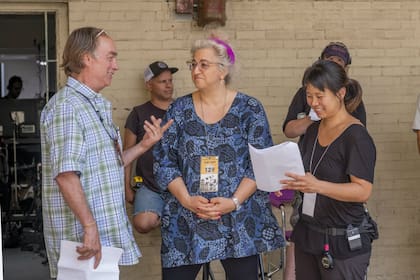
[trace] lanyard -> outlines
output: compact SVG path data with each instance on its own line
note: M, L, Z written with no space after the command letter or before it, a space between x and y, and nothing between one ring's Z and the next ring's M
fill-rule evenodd
M119 161L121 165L124 165L123 157L121 147L118 140L120 135L119 128L114 125L113 124L113 129L115 129L115 132L114 137L107 127L102 116L101 116L100 112L95 106L90 99L83 94L75 88L70 85L67 83L66 85L74 90L88 101L88 102L97 115L105 131L113 142Z

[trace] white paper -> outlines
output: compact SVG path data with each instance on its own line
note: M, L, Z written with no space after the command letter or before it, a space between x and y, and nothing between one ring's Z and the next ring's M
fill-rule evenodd
M94 258L86 260L79 260L77 259L79 255L76 251L76 246L82 246L82 243L63 240L61 242L60 257L58 263L58 271L57 280L115 280L119 280L119 270L118 263L123 251L121 248L109 247L102 247L102 258L99 266L95 269L93 268L94 264Z
M320 119L319 117L313 109L311 108L310 112L309 113L310 119L313 121L319 121Z
M264 149L257 149L249 144L249 149L255 177L257 184L257 188L264 191L271 192L277 191L282 189L282 186L279 181L285 179L291 179L283 174L287 172L303 175L305 174L301 155L297 144L291 141L287 141L280 144Z
M314 211L317 194L315 193L305 193L303 198L302 209L302 213L312 217L314 216Z

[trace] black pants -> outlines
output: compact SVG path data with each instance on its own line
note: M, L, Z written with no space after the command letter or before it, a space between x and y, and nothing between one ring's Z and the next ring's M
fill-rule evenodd
M229 280L258 280L258 256L256 255L240 258L232 258L221 260L222 265L225 271L226 275ZM203 264L198 264L196 265L188 265L170 268L162 268L162 279L165 280L195 280L199 271Z
M317 255L307 254L299 249L298 246L295 246L295 258L296 280L338 280L336 279L345 280L365 280L369 263L371 252L346 259L334 259L334 268L330 270L327 270L322 267L321 261L322 255Z

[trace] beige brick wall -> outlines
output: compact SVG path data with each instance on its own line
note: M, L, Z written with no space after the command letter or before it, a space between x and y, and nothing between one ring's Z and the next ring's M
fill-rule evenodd
M228 0L227 4L227 23L220 30L227 34L237 53L240 68L234 87L262 100L268 114L274 139L277 143L286 140L281 131L281 125L291 98L299 85L304 69L317 58L326 43L337 40L344 41L350 48L353 58L350 75L362 83L368 116L368 128L375 141L378 154L374 190L368 206L380 226L380 239L374 243L373 255L368 279L420 279L419 257L420 253L420 213L418 183L420 176L420 158L416 151L415 137L410 128L415 108L416 95L420 92L420 1L330 1ZM181 70L175 75L176 95L180 96L190 92L193 88L185 61L190 58L189 49L192 41L206 36L208 31L196 26L190 15L177 15L174 11L174 0L68 0L68 24L70 30L81 26L92 25L105 28L116 41L119 52L119 71L115 76L112 86L102 92L114 103L114 119L121 127L132 106L148 99L141 78L144 67L153 60L164 59L171 65L177 65ZM139 265L121 270L122 279L160 279L159 234L159 230L147 235L137 235L138 242L142 249L143 257Z
M420 82L420 1L336 1L228 0L227 5L227 23L220 30L228 36L237 53L239 68L234 87L262 100L268 114L274 139L277 143L286 140L281 131L281 127L289 102L299 85L304 69L315 60L326 43L337 40L344 41L350 49L353 57L350 75L362 83L368 116L368 128L376 143L378 155L374 189L369 206L380 227L380 239L375 242L368 279L420 279L420 268L417 261L420 254L420 209L418 201L420 197L417 187L420 176L420 159L416 151L415 136L410 129ZM84 25L94 25L103 27L115 38L119 52L120 71L115 77L113 85L103 93L113 101L115 109L115 119L122 127L129 108L147 98L141 79L141 74L146 65L156 59L163 59L181 69L175 76L176 96L190 92L193 88L185 61L190 58L189 49L192 41L206 36L208 32L194 23L189 15L177 15L174 11L174 0L126 1L87 1L69 1L69 30ZM142 235L137 238L144 255L139 265L122 271L123 279L159 279L159 231L146 235Z

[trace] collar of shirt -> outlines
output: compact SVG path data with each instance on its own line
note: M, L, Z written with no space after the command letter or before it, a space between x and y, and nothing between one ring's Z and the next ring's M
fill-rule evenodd
M103 98L102 94L98 93L94 91L86 85L82 83L76 79L72 77L68 77L66 85L72 88L90 100L90 99Z

